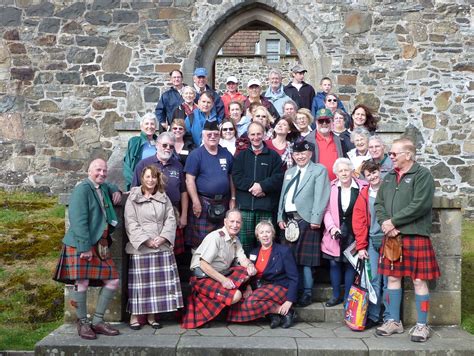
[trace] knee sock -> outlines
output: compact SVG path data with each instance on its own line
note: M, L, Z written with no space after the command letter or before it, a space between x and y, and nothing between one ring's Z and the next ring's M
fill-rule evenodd
M104 286L101 290L94 315L92 320L92 324L95 325L101 323L103 320L104 315L107 307L109 303L113 298L115 294L115 290L112 290L105 287Z
M427 319L429 308L429 304L430 296L429 294L425 295L421 295L415 294L415 299L417 314L417 323L420 324L425 324L427 323Z
M400 322L400 310L402 295L402 288L396 289L388 289L387 287L384 297L384 301L385 309L388 313L387 319L392 319L397 322Z
M333 291L332 291L334 300L335 299L339 299L340 297L341 281L341 270L342 268L341 263L339 263L333 260L330 260L330 276L331 284Z
M75 289L72 293L72 299L74 300L76 309L76 314L78 319L84 322L87 318L87 291L81 291L83 292L75 291Z

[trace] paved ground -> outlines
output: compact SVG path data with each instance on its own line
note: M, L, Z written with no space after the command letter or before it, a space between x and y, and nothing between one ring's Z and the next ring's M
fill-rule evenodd
M408 329L402 334L389 337L377 337L372 330L361 332L353 332L340 322L311 323L301 322L288 329L270 329L267 323L255 323L242 325L213 322L210 328L194 330L183 330L174 322L164 322L164 327L159 330L154 330L147 326L139 331L130 330L126 324L117 324L122 333L121 336L113 337L99 336L98 340L88 341L78 338L74 325L63 325L36 345L36 355L89 355L93 354L108 355L233 355L320 355L411 355L415 354L430 355L474 355L474 336L456 327L435 327L433 337L426 343L414 343L409 340Z

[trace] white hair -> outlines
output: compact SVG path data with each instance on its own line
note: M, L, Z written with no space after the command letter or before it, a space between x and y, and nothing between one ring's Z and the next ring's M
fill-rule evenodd
M351 134L350 137L351 142L354 142L357 135L358 136L363 136L368 142L370 135L370 134L368 130L364 127L358 127L354 129Z
M333 166L333 173L336 174L337 174L338 170L340 165L346 165L351 169L349 170L354 170L354 165L348 158L342 157L337 159L336 160Z
M145 120L153 120L155 123L156 126L157 122L156 117L154 113L148 112L140 118L140 126L142 125Z

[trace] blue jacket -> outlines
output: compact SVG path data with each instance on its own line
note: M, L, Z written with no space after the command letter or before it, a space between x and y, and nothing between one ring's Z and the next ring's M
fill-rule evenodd
M319 109L325 108L325 104L324 101L326 97L327 94L324 92L317 92L317 93L313 99L312 103L311 108L312 115L316 118L316 114ZM337 107L337 108L343 110L346 114L347 112L341 100L338 100Z
M278 112L281 117L283 114L283 104L288 101L292 99L291 98L285 94L283 85L281 85L277 92L278 93L273 93L271 89L271 87L269 87L265 93L265 98L269 100L273 105L274 107Z
M224 119L225 115L224 103L223 102L221 98L217 92L213 90L207 85L206 86L206 91L208 91L212 93L214 100L214 109L217 115L217 118L219 123ZM198 92L196 93L195 104L196 102L197 104L201 94Z
M170 89L162 94L158 102L155 110L155 114L160 124L166 123L170 124L173 119L173 115L176 109L180 104L184 101L179 92L172 86Z
M206 121L216 121L216 119L218 123L222 122L218 118L214 107L211 111L207 119L204 114L199 108L194 109L192 114L193 116L192 121L188 115L185 120L186 131L192 135L193 141L198 148L201 144L202 140L202 132L204 125Z
M289 246L273 243L270 259L263 273L262 279L273 284L279 285L288 289L287 294L287 301L296 302L298 290L298 272L295 260L292 252ZM250 260L255 263L261 247L259 247L252 250L250 254Z

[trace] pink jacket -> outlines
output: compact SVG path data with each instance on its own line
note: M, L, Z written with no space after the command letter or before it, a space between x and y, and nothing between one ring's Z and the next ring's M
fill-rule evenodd
M325 229L323 235L321 247L321 251L331 256L337 257L341 255L339 241L332 238L330 232L333 227L340 228L340 224L338 202L338 186L337 188L338 179L337 178L331 182L331 190L329 202L326 208L324 215L324 221ZM362 180L356 179L358 178L353 178L358 185L360 189L369 184Z

